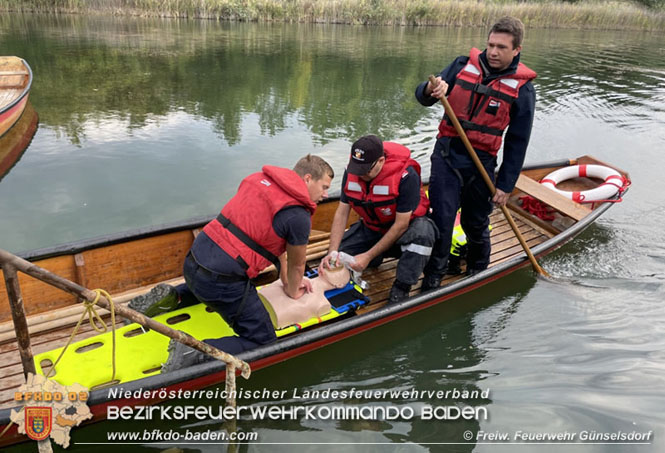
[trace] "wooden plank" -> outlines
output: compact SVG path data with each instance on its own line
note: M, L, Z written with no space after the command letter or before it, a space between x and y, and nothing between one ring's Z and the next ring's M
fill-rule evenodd
M513 211L513 217L516 219L520 219L530 224L535 228L539 229L542 233L550 237L554 236L560 232L560 230L554 227L551 223L536 216L526 211L512 201L507 204L509 210Z
M7 85L4 84L0 86L1 89L13 90L17 90L20 93L22 93L22 90L25 89L25 84L21 82L11 82L12 83L11 85L7 84Z
M514 232L511 227L511 229L507 230L500 234L492 236L490 238L492 249L495 249L502 246L500 245L507 240L511 240L517 237ZM523 236L525 235L532 234L535 230L527 225L518 226L518 229ZM541 232L536 231L537 235Z
M310 232L309 243L310 243L327 239L330 237L330 232L326 232L317 230L311 230Z
M52 349L63 345L71 334L73 327L72 326L46 332L39 333L31 337L32 346L35 351L43 351ZM15 340L14 341L0 345L0 363L5 363L4 354L15 352L17 349L17 344ZM87 321L81 325L77 334L77 338L82 335L85 339L87 334L96 335L95 331ZM121 327L124 325L123 320L120 316L116 316L116 326ZM45 349L38 349L44 344L54 344L57 346L48 347ZM110 325L110 316L106 315L102 318Z
M515 188L551 206L558 211L578 221L583 218L591 212L587 207L568 199L528 177L520 174Z
M63 291L22 273L19 273L19 281L25 305L26 315L33 315L72 304L76 301L76 297ZM42 267L61 276L70 280L75 280L76 277L74 261L72 256L61 256L42 260L38 264ZM7 321L11 319L5 285L0 285L0 322Z
M312 229L326 232L330 231L333 218L337 208L338 203L335 202L321 203L317 208L315 216L312 219ZM346 226L347 228L358 220L359 216L352 210L349 216L349 220Z
M490 232L490 237L492 241L496 240L495 238L506 234L507 232L514 236L514 233L511 226L507 222L502 225L496 228L492 228ZM524 231L525 226L523 223L519 223L516 219L516 223L518 226L518 228L521 232ZM531 227L526 227L529 228Z
M520 244L516 245L503 251L495 257L493 259L491 266L497 265L513 258L523 253L523 249ZM535 247L543 242L546 238L541 237L531 238L526 241L530 248Z
M14 401L14 393L17 389L19 387L25 383L25 378L21 375L17 375L3 380L3 387L0 393L0 408L13 407L17 405Z
M191 232L186 230L142 239L123 244L112 245L82 252L86 265L86 279L89 288L101 288L111 293L130 290L161 281L178 277L182 275L182 267L185 257L193 242L193 236Z
M23 371L22 366L16 363L12 363L11 365L0 368L0 379L4 380L6 378L18 375L22 375Z
M76 282L83 287L87 287L87 283L85 269L85 260L82 254L74 254L74 260L76 268Z
M129 244L119 244L86 251L80 254L85 263L85 278L90 288L102 288L111 293L126 291L181 276L184 257L194 240L188 230L134 241ZM76 297L26 275L20 273L19 280L24 297L27 316L32 315L64 307L72 304L76 301ZM73 254L38 261L34 263L72 281L77 281L77 270ZM4 285L0 285L0 322L8 321L10 317Z

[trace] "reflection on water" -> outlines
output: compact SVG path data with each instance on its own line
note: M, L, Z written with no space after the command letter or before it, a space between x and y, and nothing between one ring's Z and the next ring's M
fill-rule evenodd
M0 181L21 158L29 146L34 136L38 126L38 116L31 103L28 101L25 106L23 114L10 130L0 137Z
M231 147L243 139L242 125L249 113L257 114L260 135L271 136L288 128L292 119L307 126L321 144L340 137L349 138L370 130L391 136L397 129L412 129L420 115L420 107L412 102L412 90L404 90L405 81L416 82L425 71L421 65L412 65L408 53L415 43L410 38L423 39L422 34L379 28L370 33L359 27L221 24L206 22L88 19L73 17L43 19L28 16L21 22L10 21L6 26L22 30L14 36L3 39L3 45L27 57L39 73L34 89L44 124L63 132L76 144L80 144L99 121L110 118L127 122L128 129L138 129L178 111L209 120L215 132Z

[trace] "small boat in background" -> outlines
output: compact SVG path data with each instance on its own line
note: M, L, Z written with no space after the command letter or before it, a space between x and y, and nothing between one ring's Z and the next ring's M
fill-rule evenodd
M3 178L18 161L26 150L31 142L35 134L38 127L38 115L32 106L30 102L28 102L21 117L15 124L4 136L0 137L0 182Z
M26 61L18 57L12 56L0 56L0 137L4 136L17 122L23 113L28 100L29 93L32 82L32 70Z

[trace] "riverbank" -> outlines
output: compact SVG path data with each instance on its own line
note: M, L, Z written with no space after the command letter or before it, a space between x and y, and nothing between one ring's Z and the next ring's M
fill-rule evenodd
M157 2L153 0L5 0L0 7L0 11L87 14L206 19L214 20L354 24L372 25L488 27L498 16L509 15L520 17L527 27L545 28L665 30L665 0L641 0L653 8L622 1L581 1L576 3L555 1L513 2L464 2L453 0L208 0L165 0Z

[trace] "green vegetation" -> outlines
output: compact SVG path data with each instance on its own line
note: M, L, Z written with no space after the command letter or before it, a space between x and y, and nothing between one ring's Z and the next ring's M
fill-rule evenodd
M238 21L262 21L394 25L489 26L498 16L509 15L520 17L528 27L548 28L625 29L642 29L661 30L665 28L665 0L604 1L600 0L533 0L529 1L511 0L470 1L454 0L4 0L0 6L0 10L17 11L126 15L191 18Z

